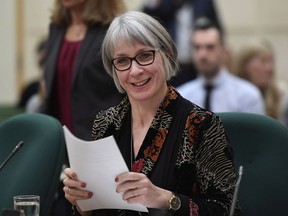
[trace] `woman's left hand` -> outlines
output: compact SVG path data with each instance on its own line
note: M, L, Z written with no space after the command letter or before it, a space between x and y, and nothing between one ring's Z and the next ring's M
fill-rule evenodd
M154 185L147 177L147 176L141 173L127 172L116 177L115 181L119 184L116 190L118 193L123 192L123 200L125 200L129 203L139 203L149 208L168 209L168 202L172 195L172 192L161 188Z

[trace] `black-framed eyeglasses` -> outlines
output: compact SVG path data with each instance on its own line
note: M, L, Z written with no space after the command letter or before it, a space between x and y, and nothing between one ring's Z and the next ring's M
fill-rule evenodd
M146 66L151 64L154 62L155 58L155 54L156 50L147 50L149 51L144 51L139 53L134 57L133 58L129 57L120 57L116 58L111 61L114 67L119 71L125 71L131 68L132 62L134 59L139 65L143 66Z

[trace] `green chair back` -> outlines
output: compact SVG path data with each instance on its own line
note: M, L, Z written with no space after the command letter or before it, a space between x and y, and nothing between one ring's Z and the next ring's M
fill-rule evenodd
M218 113L224 125L227 135L234 150L235 165L238 170L239 165L243 165L244 169L242 180L239 190L238 198L243 211L243 216L253 216L288 215L288 210L287 206L288 200L288 173L287 169L288 163L288 129L276 120L266 116L249 113Z
M40 195L40 216L48 216L59 184L60 175L66 151L64 136L61 124L55 119L47 115L41 114L20 114L12 117L3 122L0 126L0 162L4 161L16 145L22 140L24 141L24 145L5 166L0 173L0 211L4 208L13 208L13 196L23 194L31 194Z

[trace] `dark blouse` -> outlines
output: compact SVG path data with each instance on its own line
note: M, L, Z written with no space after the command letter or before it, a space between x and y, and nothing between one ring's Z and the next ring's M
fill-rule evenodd
M73 120L71 110L71 92L73 73L77 56L81 43L81 41L77 41L73 42L69 41L64 38L63 40L61 49L59 54L59 58L57 64L57 68L54 93L55 100L57 102L54 107L55 116L58 118L62 125L66 125L70 131L74 132Z
M127 97L117 106L113 107L98 114L95 119L92 132L93 139L99 139L113 134L128 167L133 171L144 173L155 185L177 193L181 200L182 204L180 209L172 214L181 216L228 215L236 182L231 149L219 117L212 113L203 109L181 97L173 87L169 86L169 90L164 100L161 104L148 131L137 156L131 167L131 124L131 109L129 101ZM94 215L110 216L123 215L139 215L139 213L126 210L95 210ZM168 215L168 213L157 209L149 209L149 213L140 213L143 215ZM238 205L234 215L241 215L240 209Z

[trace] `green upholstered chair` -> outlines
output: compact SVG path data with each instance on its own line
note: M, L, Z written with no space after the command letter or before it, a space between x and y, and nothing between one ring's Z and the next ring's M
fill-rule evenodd
M65 141L62 126L57 120L47 115L41 114L18 114L4 121L0 126L0 162L4 161L16 145L22 140L24 141L24 145L5 166L0 173L0 211L4 208L13 208L13 196L23 194L33 194L40 195L40 215L43 216L49 215L50 208L52 207L53 200L59 184L59 180L66 151Z
M239 189L238 198L243 211L243 216L255 216L288 215L288 129L276 120L266 116L248 113L217 113L224 125L228 137L234 149L234 153L235 165L238 170L239 165L243 165L244 170L241 184Z

